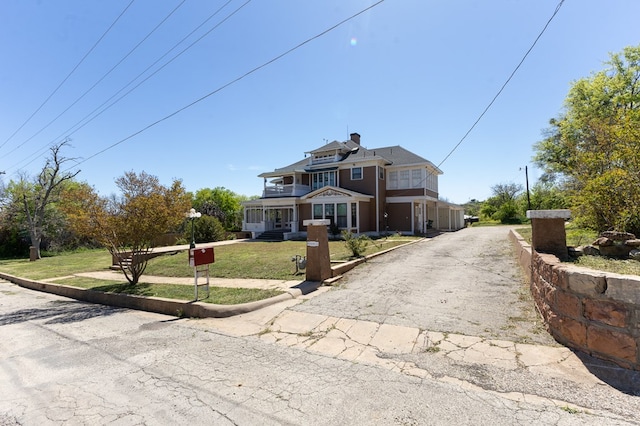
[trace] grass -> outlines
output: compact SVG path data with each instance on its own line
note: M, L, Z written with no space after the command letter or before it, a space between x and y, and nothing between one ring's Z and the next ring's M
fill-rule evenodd
M282 242L256 242L240 243L215 247L215 263L210 266L210 275L214 277L225 278L277 279L288 280L295 278L295 265L291 260L294 255L306 255L306 241L284 241ZM185 251L172 256L162 256L151 260L145 273L149 275L171 277L189 277L193 275L193 268L188 265L188 256ZM400 245L418 239L415 237L395 237L375 240L370 243L365 254L370 254ZM329 241L330 260L345 261L350 259L351 254L347 249L343 241Z
M127 282L102 280L80 277L74 277L60 280L56 280L56 283L104 292L152 297L157 297L182 300L193 300L194 296L194 285L163 284L151 284L143 283L132 286ZM217 304L226 305L246 303L261 300L284 293L282 291L276 290L216 287L210 286L210 294L208 298L198 300L203 302ZM204 295L204 289L201 289L199 294Z
M132 286L125 281L121 282L71 276L78 273L108 270L111 264L111 255L105 249L95 249L44 257L32 263L27 259L0 260L0 271L9 274L29 279L41 280L59 277L71 277L55 281L57 283L91 289L98 291L169 298L183 300L193 300L193 285L157 284L139 284ZM290 280L298 278L304 275L294 276L295 266L291 259L295 254L306 255L306 241L287 241L283 242L260 242L240 243L215 247L216 262L210 266L210 276L221 278L273 279ZM227 288L210 286L210 298L202 300L206 302L220 304L236 304L265 299L283 293L278 290L268 290L244 288ZM187 252L181 252L172 256L163 256L150 260L144 275L153 275L167 277L193 277L193 268L189 266ZM366 254L374 253L419 239L415 237L406 237L394 236L373 241L369 244ZM329 241L331 260L349 260L350 254L343 241Z
M27 259L20 259L0 260L0 271L9 274L25 278L39 280L55 277L71 275L77 273L107 270L111 264L111 256L107 250L101 249L95 249L69 253L62 253L55 256L44 257L37 261L31 262Z
M215 263L210 266L210 276L220 278L294 279L295 266L291 259L295 254L306 255L306 241L285 241L283 242L251 242L219 246L215 248ZM95 249L46 257L34 262L23 259L0 260L0 271L25 278L39 280L72 275L77 273L107 270L111 264L111 255L105 249ZM193 277L193 268L189 266L187 251L171 256L162 256L149 261L145 274L169 277ZM373 253L416 240L416 237L393 237L371 241L365 254ZM331 260L349 260L350 255L343 241L330 241L329 245Z
M571 261L576 265L591 269L620 274L640 276L640 262L634 260L609 258L600 256L581 256L576 259ZM595 241L598 235L595 231L581 229L569 225L566 227L567 241L567 246L576 247L583 245L587 245ZM531 226L526 228L519 228L515 230L527 241L531 244L532 238Z

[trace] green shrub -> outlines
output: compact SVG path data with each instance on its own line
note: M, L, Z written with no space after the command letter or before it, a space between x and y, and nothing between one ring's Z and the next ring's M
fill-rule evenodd
M363 234L356 236L351 232L347 231L343 231L342 235L345 241L345 244L352 254L352 257L362 257L366 250L368 245L371 240L367 235Z
M220 241L225 240L225 231L223 226L219 220L215 217L206 215L202 215L201 217L194 220L194 234L196 243L202 243ZM188 224L185 230L184 237L188 242L191 242L192 235L191 234L191 224Z

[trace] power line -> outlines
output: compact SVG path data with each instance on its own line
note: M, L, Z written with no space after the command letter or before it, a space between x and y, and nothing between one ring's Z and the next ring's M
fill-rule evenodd
M31 140L47 128L56 121L64 114L75 105L96 87L120 65L162 25L187 1L183 0L178 5L139 42L124 56L89 88L66 108L47 124L33 135L10 151L4 155L9 155Z
M560 0L555 10L531 45L515 68L496 94L482 112L473 124L467 131L460 140L449 152L439 164L435 167L440 170L440 166L453 154L472 131L492 106L514 76L535 46L559 11L565 0ZM427 170L425 178L421 182L422 185L428 178L434 174L434 173Z
M236 78L226 83L214 90L197 99L177 110L133 133L86 158L76 163L76 166L81 164L117 146L178 114L186 110L228 87L242 80L252 74L279 60L298 49L311 42L321 37L384 2L384 0L380 0L375 3L344 19L336 24L298 44L268 61L256 67ZM73 168L71 167L64 171Z
M84 127L103 113L123 99L156 74L163 69L229 19L245 6L253 0L248 0L189 45L121 96L97 113L96 112L116 97L175 49L220 12L234 0L228 0L225 4L220 7L199 25L185 36L149 66L114 94L72 126L63 132L46 145L15 165L14 168L18 168L19 165L32 158L32 160L23 165L28 165L37 159L39 154L46 150L48 146L55 144L60 138L64 136L68 137Z
M555 10L545 25L532 44L526 52L518 64L493 98L469 129L460 140L438 165L438 168L452 155L481 120L497 99L514 76L546 30L559 11L565 0L560 0L560 1Z
M57 92L92 52L116 24L129 8L135 0L131 0L131 1L118 16L102 35L96 42L62 81L34 112L20 125L18 129L11 134L0 146L1 149L5 145L28 123L44 106Z

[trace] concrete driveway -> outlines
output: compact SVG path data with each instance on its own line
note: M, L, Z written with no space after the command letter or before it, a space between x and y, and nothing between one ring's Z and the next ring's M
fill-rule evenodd
M508 239L509 226L468 228L452 233L445 233L376 258L349 272L339 284L337 289L293 308L298 311L371 321L378 323L412 327L427 330L514 341L555 345L554 341L545 331L534 310L528 287L513 254L513 248Z

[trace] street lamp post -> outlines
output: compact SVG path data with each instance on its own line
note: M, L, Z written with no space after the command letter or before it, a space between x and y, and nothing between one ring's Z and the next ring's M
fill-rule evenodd
M195 219L201 217L201 213L200 212L196 212L194 208L191 208L189 214L188 212L188 216L191 222L192 238L190 245L190 249L194 249L196 245L195 244L194 223Z

